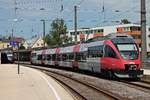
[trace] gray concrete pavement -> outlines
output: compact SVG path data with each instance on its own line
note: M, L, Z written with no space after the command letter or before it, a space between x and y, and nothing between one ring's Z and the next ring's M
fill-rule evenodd
M17 73L17 65L13 65L9 64L3 65L0 64L0 100L73 100L73 98L63 87L50 77L41 72L34 69L29 68L21 66L21 71L19 76Z
M148 69L143 69L144 71L144 75L150 75L150 70Z

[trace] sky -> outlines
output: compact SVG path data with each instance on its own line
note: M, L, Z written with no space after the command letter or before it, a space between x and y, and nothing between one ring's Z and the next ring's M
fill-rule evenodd
M0 35L11 35L12 31L13 28L14 30L14 36L24 37L26 39L30 39L32 36L37 35L42 36L43 29L42 22L39 20L43 19L46 20L46 33L49 33L50 29L50 25L52 21L53 20L57 18L62 18L64 19L68 29L73 29L74 25L74 8L75 4L78 8L77 7L78 28L93 27L111 25L119 24L115 21L119 21L122 19L127 19L133 23L140 23L140 0L16 0L16 4L14 0L0 0ZM146 0L147 12L147 24L150 25L150 6L150 0ZM17 8L16 13L15 12L15 7Z

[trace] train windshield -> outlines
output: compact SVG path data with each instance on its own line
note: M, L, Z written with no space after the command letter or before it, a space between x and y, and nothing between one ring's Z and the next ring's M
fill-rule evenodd
M137 44L117 44L117 47L120 52L120 53L123 58L123 59L128 60L133 60L138 59L138 53L139 55L138 49L136 45Z

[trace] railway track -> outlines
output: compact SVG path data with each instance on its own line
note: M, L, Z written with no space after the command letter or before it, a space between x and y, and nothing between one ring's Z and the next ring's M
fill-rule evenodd
M61 74L57 72L51 71L44 68L39 67L37 68L36 66L36 68L32 66L28 65L26 65L26 66L34 68L39 70L43 72L52 77L61 84L63 85L73 92L73 96L74 94L76 99L77 97L77 100L129 100L128 98L122 97L120 95L112 93L112 92L99 87L95 86L94 85L87 82L83 80L81 80L75 79L63 74Z
M130 87L135 88L139 90L143 90L142 91L150 93L150 83L145 81L132 81L120 80L119 82L125 83L125 85L128 85Z
M73 95L75 95L75 99L77 97L78 99L76 100L82 100L86 99L91 100L96 100L103 97L104 100L128 100L133 98L129 96L120 95L120 93L117 93L111 90L101 86L100 84L99 86L95 80L96 83L91 82L90 79L87 79L83 77L81 79L80 76L74 76L73 72L69 73L71 74L67 74L66 71L57 71L57 68L56 70L50 69L47 67L36 66L30 65L23 65L26 66L31 67L42 71L52 77L61 84L63 84L63 86L65 86L70 90ZM150 94L150 83L146 81L146 83L144 80L138 81L134 81L118 80L120 81L116 81L118 85L118 82L122 83L119 85L123 85L128 87L132 89L135 89L144 93L146 93ZM52 74L55 74L55 76L52 76ZM135 99L137 97L138 95L136 96L135 94ZM71 87L74 86L76 87ZM50 72L51 74L49 74ZM113 82L115 82L114 80ZM72 92L73 90L73 94ZM62 79L64 80L61 80ZM139 85L136 85L137 84ZM81 87L78 87L79 86ZM130 96L130 93L129 94Z
M74 100L87 100L85 99L87 98L82 95L77 91L73 88L67 84L65 84L67 83L61 80L57 78L59 77L55 78L57 77L49 73L45 72L43 73L45 73L54 79L61 85L63 86L61 87L63 87L71 92L72 96L76 99Z
M60 75L54 73L46 72L46 74L52 77L61 83L62 83L77 94L78 95L74 97L77 98L75 97L79 98L78 97L82 100L94 100L98 99L97 100L101 98L105 100L118 100L118 98L115 98L105 93L105 95L103 92L99 91L92 87L84 84L73 79L71 79L67 77ZM78 98L77 100L79 100Z

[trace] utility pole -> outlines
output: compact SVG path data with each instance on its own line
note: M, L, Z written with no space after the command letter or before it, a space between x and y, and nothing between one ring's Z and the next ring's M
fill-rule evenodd
M142 66L144 67L144 62L146 61L147 57L147 50L146 46L147 48L146 41L146 7L145 0L141 0L141 28L142 40L142 44L141 48L142 60L141 58L142 62Z
M74 25L75 37L75 43L77 43L77 6L74 6Z
M43 40L45 38L45 20L44 19L40 20L43 22ZM44 49L45 47L45 40L42 41L44 41Z
M16 20L14 23L14 19L15 21L17 17L17 11L18 7L17 9L17 4L16 0L14 0L14 18L12 28L12 39L14 37L14 33L15 29L14 31Z
M13 38L13 34L14 32L13 25L12 28L12 33L11 38Z

